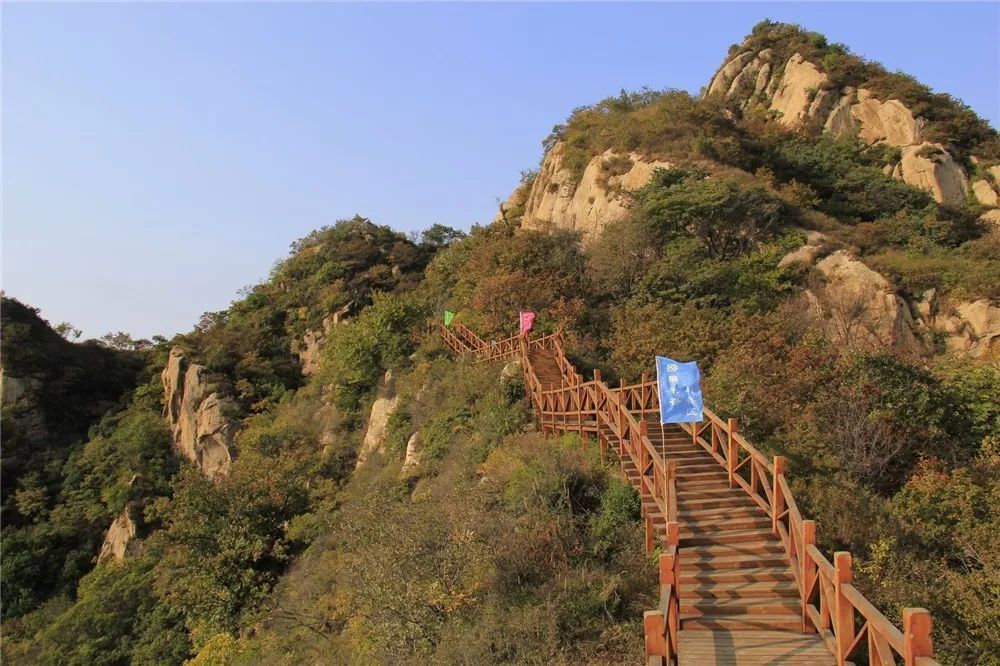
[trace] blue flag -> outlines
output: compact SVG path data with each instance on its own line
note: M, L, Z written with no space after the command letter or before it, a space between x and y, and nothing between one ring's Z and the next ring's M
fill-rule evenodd
M683 423L700 422L704 420L702 394L700 384L700 373L696 362L678 362L668 358L656 356L656 360L658 391L659 395L661 423Z

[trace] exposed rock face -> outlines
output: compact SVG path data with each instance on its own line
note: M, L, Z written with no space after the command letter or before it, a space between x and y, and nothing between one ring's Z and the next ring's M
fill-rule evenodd
M130 511L127 507L112 523L107 532L98 557L98 563L110 560L122 562L127 554L135 554L138 549L138 543L136 539L136 526L131 517Z
M355 469L360 468L373 453L381 449L384 444L388 423L390 418L398 406L399 398L396 394L393 378L391 371L387 371L379 386L378 395L372 407L363 443L357 458Z
M827 239L824 234L811 230L805 232L807 241L803 246L786 254L779 262L778 266L782 268L798 265L799 266L812 266L820 256L826 252Z
M810 107L820 89L829 79L813 64L796 52L786 64L782 78L771 100L770 109L782 113L778 121L787 126L794 126L809 118Z
M940 144L925 143L918 145L903 147L901 164L901 178L906 182L930 192L938 202L960 205L965 202L968 185L964 170Z
M501 203L494 222L499 222L509 217L513 218L518 217L523 213L524 206L527 202L531 187L529 183L523 183L514 190L507 200Z
M750 51L746 51L737 55L725 63L714 77L709 89L709 94L726 92L731 88L731 83L745 67L756 55Z
M908 183L929 191L940 203L963 204L968 188L967 177L960 163L942 145L925 142L922 133L924 120L914 116L911 110L898 99L878 100L871 90L850 88L830 89L829 79L816 64L810 62L797 53L788 60L780 77L773 75L771 67L764 67L771 59L770 49L755 54L751 51L743 51L723 65L713 79L707 94L722 94L743 99L743 107L758 103L781 114L778 121L789 127L811 120L821 121L826 131L838 136L857 136L868 144L883 143L901 148L904 156L900 163L890 165L887 173ZM747 82L752 79L754 83L751 87Z
M11 417L19 433L28 440L36 441L44 439L48 434L44 413L38 403L37 399L38 393L42 388L42 381L32 377L13 377L0 366L0 406L10 410Z
M887 279L841 249L817 263L817 267L825 282L805 292L809 307L827 338L839 346L866 348L888 348L898 351L920 350L924 345L915 335L915 323L906 302L895 293Z
M299 357L303 376L309 376L318 369L321 349L324 342L331 329L347 320L355 305L352 300L322 320L322 329L306 331L301 342L293 341L291 351Z
M895 146L907 146L920 143L920 125L914 118L909 109L898 100L889 100L884 103L875 98L872 92L866 89L859 89L857 93L857 102L850 107L851 116L857 120L859 125L858 137L870 144L882 142Z
M948 347L955 351L966 353L976 358L996 354L1000 351L1000 307L993 305L986 298L972 302L959 303L955 307L955 314L939 323L939 329L948 334L947 341Z
M637 189L648 183L656 168L671 168L671 163L648 159L636 153L623 154L606 151L589 162L578 184L574 182L573 175L563 164L564 145L560 142L550 149L534 182L527 200L522 226L533 229L559 228L581 230L585 244L597 236L606 223L621 219L628 213L625 192Z
M187 363L183 351L175 347L170 353L167 365L161 375L165 398L164 415L170 425L176 447L182 454L196 465L210 479L228 473L232 459L231 452L236 425L227 415L231 404L211 388L203 377L204 366Z
M988 224L991 224L1000 228L1000 210L994 209L986 212L979 218Z
M521 366L519 362L513 361L504 365L501 371L500 380L501 385L505 385L513 380L521 378L523 374Z
M406 473L419 466L422 450L422 440L419 430L411 435L407 443L404 462L402 468L402 472Z
M988 206L998 206L998 196L996 192L988 181L984 179L980 179L973 183L973 190L977 200L981 203Z

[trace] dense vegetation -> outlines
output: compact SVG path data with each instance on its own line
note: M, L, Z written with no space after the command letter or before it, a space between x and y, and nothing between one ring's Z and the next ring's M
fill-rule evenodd
M521 230L516 209L501 221L464 234L438 225L413 239L355 216L298 240L270 276L222 312L207 313L192 332L133 353L65 341L25 306L3 300L4 375L37 378L46 429L27 437L25 414L4 411L2 572L5 662L63 664L390 662L630 663L641 657L641 611L654 605L656 573L643 553L638 497L608 464L574 437L545 441L534 431L522 384L494 368L455 362L423 327L448 308L489 340L510 336L521 308L537 311L536 333L562 329L581 372L600 367L612 381L649 372L654 353L700 360L708 402L720 413L740 416L743 430L764 452L786 455L802 510L818 520L823 549L851 549L863 591L894 619L905 604L932 610L939 657L946 664L996 664L1000 512L1000 368L995 357L969 361L934 346L906 356L829 337L795 296L813 283L807 268L778 265L809 229L822 231L832 247L850 247L910 295L935 286L955 298L1000 298L1000 236L983 228L972 208L948 208L882 172L886 149L778 127L763 114L737 113L719 100L643 90L579 109L549 139L564 141L564 159L577 172L606 148L635 150L676 163L631 196L631 213L584 250L576 233ZM162 412L161 372L172 344L206 367L211 383L236 404L236 458L228 475L210 482L175 454ZM841 83L902 86L898 80L799 29L765 23L749 38L783 53L810 50ZM981 122L945 98L903 86L952 144L987 151ZM389 369L398 401L383 444L355 471L367 415ZM140 546L122 561L94 562L104 530L125 509L136 523ZM317 370L306 378L293 349L308 331L326 331ZM414 432L423 446L418 460L403 461ZM337 312L347 323L323 323Z

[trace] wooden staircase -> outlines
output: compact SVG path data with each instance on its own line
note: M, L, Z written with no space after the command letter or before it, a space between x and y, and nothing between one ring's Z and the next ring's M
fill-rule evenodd
M738 434L734 418L725 423L706 408L704 423L660 425L656 404L656 384L644 378L637 384L613 389L601 381L599 372L586 383L564 356L560 334L534 339L517 335L487 348L480 338L463 326L456 334L440 326L443 341L455 354L481 361L520 359L535 412L544 433L577 432L584 438L596 436L603 451L615 451L625 476L640 494L645 525L647 552L659 545L660 605L644 617L647 666L758 665L791 664L897 666L897 654L905 666L940 666L932 657L929 614L922 609L904 609L902 633L851 585L850 554L836 553L833 564L815 548L815 524L801 517L784 477L784 458L776 457L771 462Z
M658 455L677 464L677 506L681 556L678 594L680 598L677 661L682 666L706 664L836 664L835 660L818 635L802 633L801 607L797 585L781 541L772 533L772 524L741 488L730 488L726 471L700 446L694 444L691 435L675 424L661 426L655 414L642 416L648 425L648 436ZM667 520L653 500L644 496L644 509L660 539L666 539ZM640 472L630 460L621 465L626 476L637 490L641 490ZM610 427L603 427L600 434L615 446L615 434Z

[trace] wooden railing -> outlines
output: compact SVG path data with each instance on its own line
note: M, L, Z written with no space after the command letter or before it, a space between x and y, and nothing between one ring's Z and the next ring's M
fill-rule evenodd
M787 483L785 458L777 455L770 460L739 433L737 419L722 419L706 407L704 421L680 426L727 471L730 487L740 487L771 518L773 531L782 541L798 586L802 608L802 632L818 632L841 665L866 656L869 666L895 666L899 655L905 665L934 666L930 615L925 609L909 608L903 611L903 631L899 630L852 585L851 556L848 552L835 552L833 564L816 548L815 521L803 520ZM616 390L627 408L644 414L658 410L657 384L644 376L638 384L622 386Z
M658 659L668 664L676 663L680 604L678 583L680 562L677 513L676 478L677 464L658 454L648 435L648 424L644 419L645 411L639 408L637 420L630 395L610 388L601 379L600 371L595 371L593 380L586 383L565 355L561 333L557 333L534 340L523 338L521 344L521 361L528 392L544 435L562 432L577 432L585 445L591 433L597 436L602 456L611 447L623 465L630 464L639 472L639 490L642 502L646 552L652 552L656 546L655 522L659 516L666 521L665 532L659 545L660 602L657 609L646 613L644 621L647 662L654 665ZM543 349L552 352L561 374L562 386L549 388L542 387L530 359L532 349Z
M455 354L462 357L470 356L474 353L474 349L462 338L457 335L448 327L438 324L434 324L431 326L439 332L446 347Z
M657 609L644 613L646 664L670 664L676 662L680 596L678 589L680 558L676 487L677 465L656 450L649 438L647 416L659 411L657 383L644 375L638 383L612 388L602 381L600 371L595 369L593 381L585 382L564 354L562 335L557 333L531 340L529 335L512 337L502 353L484 355L467 341L482 340L468 329L455 335L441 327L447 346L458 353L484 360L519 357L524 372L526 389L544 434L576 431L584 441L596 434L602 454L611 447L623 465L638 469L648 553L656 547L655 521L658 517L667 523L659 545L660 602ZM940 666L933 658L930 614L922 608L904 608L902 632L854 587L849 552L835 552L833 564L817 549L815 521L803 519L789 488L783 456L768 458L741 435L735 418L722 419L706 407L703 422L678 425L726 470L730 487L741 487L771 520L773 530L784 546L800 594L802 632L819 634L835 657L838 665L867 662L870 666L896 666L898 654L905 666ZM561 372L562 384L558 387L543 387L532 365L529 352L535 348L551 351Z

